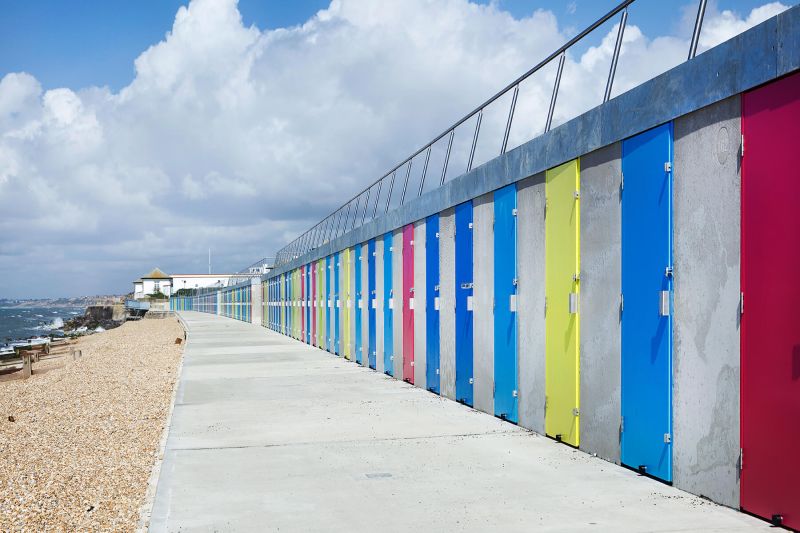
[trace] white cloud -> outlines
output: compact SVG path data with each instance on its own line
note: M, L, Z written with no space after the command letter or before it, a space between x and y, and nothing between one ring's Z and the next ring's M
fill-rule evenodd
M136 78L117 94L97 87L43 91L36 78L24 73L9 73L0 80L0 283L0 296L127 291L129 281L156 264L167 270L203 270L206 250L212 247L221 270L242 266L275 250L513 78L565 41L566 36L554 13L541 10L517 20L494 3L482 7L463 0L337 0L300 26L269 31L243 26L235 0L196 0L178 10L171 33L135 59ZM568 54L556 116L559 123L600 102L616 31L614 27L581 55ZM672 36L648 37L632 24L626 33L615 93L624 90L683 60L688 43ZM542 129L555 72L551 65L522 85L510 145L520 144ZM701 46L718 42L784 8L775 2L744 16L710 9ZM509 101L507 97L485 113L476 163L497 155ZM452 174L464 168L473 124L467 124L459 132L451 161ZM93 274L75 278L83 270Z

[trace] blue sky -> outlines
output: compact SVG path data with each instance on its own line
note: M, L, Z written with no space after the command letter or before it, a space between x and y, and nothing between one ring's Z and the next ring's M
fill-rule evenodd
M45 88L67 87L77 89L93 85L108 86L115 92L129 83L134 77L133 60L149 46L161 40L172 25L176 11L182 5L188 4L188 0L85 0L77 1L51 0L4 0L0 27L0 74L23 71L33 74ZM562 26L577 32L617 4L617 0L496 0L496 4L519 19L539 8L553 11ZM245 26L255 25L262 30L301 24L319 10L328 6L329 0L240 0L239 7ZM640 26L646 34L671 32L676 28L681 16L680 7L694 2L677 2L657 0L640 0L634 4L630 20ZM762 2L751 0L718 0L718 8L745 11ZM487 4L492 0L479 0L475 3Z

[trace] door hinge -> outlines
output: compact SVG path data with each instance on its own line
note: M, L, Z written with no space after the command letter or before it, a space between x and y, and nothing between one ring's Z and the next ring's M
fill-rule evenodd
M740 309L740 315L743 315L744 311L744 296L743 292L740 292L740 303L739 301Z
M623 312L624 310L624 296L621 292L620 297L620 312Z
M620 188L620 190L624 190L624 173L621 173Z
M745 151L745 143L744 134L742 134L741 137L741 155L743 158Z
M744 465L743 458L743 450L744 449L740 448L740 458L739 465L740 471L743 470Z
M620 431L621 433L624 432L624 416L621 416L620 421Z

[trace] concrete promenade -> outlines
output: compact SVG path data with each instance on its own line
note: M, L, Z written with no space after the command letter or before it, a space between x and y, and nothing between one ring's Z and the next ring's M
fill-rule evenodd
M150 523L150 531L653 531L730 531L771 530L764 522L691 495L386 376L256 326L221 317L192 312L180 312L190 328L184 363Z

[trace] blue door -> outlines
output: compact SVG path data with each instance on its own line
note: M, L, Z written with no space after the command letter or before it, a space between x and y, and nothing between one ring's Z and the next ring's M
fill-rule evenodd
M455 281L456 285L455 312L456 316L455 333L456 365L456 400L470 406L473 405L473 307L472 301L473 295L473 236L472 232L473 212L473 206L471 201L455 206Z
M426 222L425 258L426 264L426 359L426 386L431 392L440 393L440 347L439 286L440 280L439 269L439 214L428 216Z
M622 418L621 459L623 464L665 481L672 481L672 325L671 313L672 289L672 221L671 208L672 186L672 123L645 132L623 142L622 239L622 344L621 385Z
M495 298L494 321L494 378L495 384L494 401L495 415L513 422L518 422L517 395L518 370L517 353L516 286L517 282L516 261L517 252L516 235L516 185L511 184L494 192L494 259L494 292Z
M362 361L361 347L362 348L361 328L362 316L362 309L364 304L361 285L361 275L362 245L358 243L355 247L354 262L355 260L355 269L354 273L355 281L355 301L354 305L355 317L354 331L355 337L354 341L355 349L355 361L360 364Z
M335 253L333 259L333 295L332 299L333 325L333 343L332 352L338 355L341 354L340 347L339 348L340 340L339 336L340 304L339 288L340 282L339 278L340 264L340 253Z
M325 260L325 289L323 299L325 307L325 335L324 346L327 351L332 351L331 320L331 256L327 256Z
M384 265L384 329L384 372L389 375L393 375L393 312L392 314L393 302L392 273L392 233L390 232L385 234L383 238L384 250L384 255L383 259Z
M374 238L368 241L367 249L368 261L368 294L364 304L368 306L368 363L370 368L376 369L376 308L377 304L376 297L376 280L375 255L376 243Z

